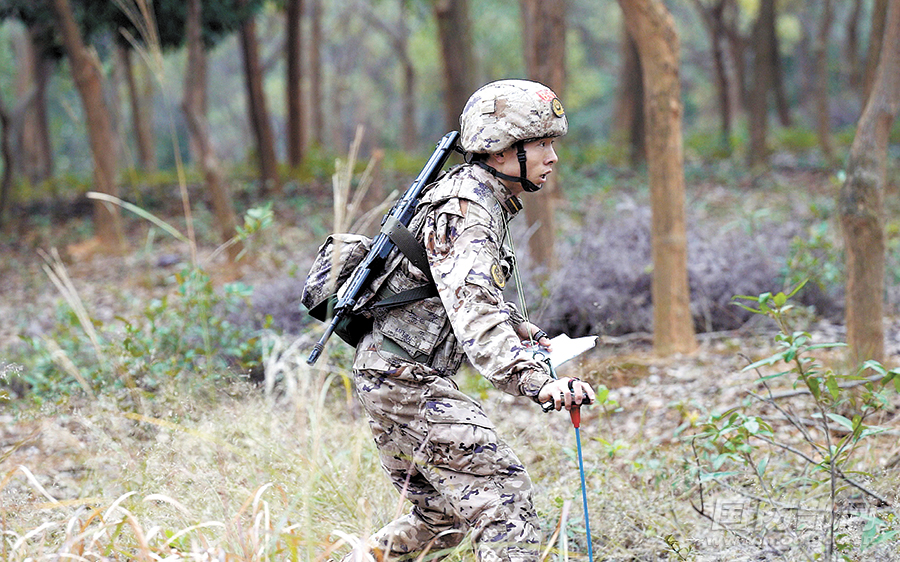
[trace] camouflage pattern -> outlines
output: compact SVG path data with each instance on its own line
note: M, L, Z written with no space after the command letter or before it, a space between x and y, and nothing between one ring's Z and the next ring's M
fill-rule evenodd
M355 372L355 383L361 401L370 418L370 424L383 466L395 487L412 503L412 510L376 533L369 542L392 559L412 559L429 544L431 553L455 546L470 532L480 561L534 561L538 559L540 538L539 524L532 503L532 485L525 468L513 452L497 435L493 425L477 403L460 391L452 380L421 364L408 363L387 371L364 370ZM373 347L373 337L368 335L359 347Z
M347 281L356 267L365 257L372 245L372 239L361 235L339 233L328 236L317 252L315 260L307 276L300 302L310 311L336 293L338 289Z
M537 561L540 533L532 504L530 478L512 451L498 438L493 425L476 402L459 391L451 378L465 355L478 371L498 388L511 394L536 398L542 386L552 380L544 363L534 357L517 336L514 328L523 321L513 305L503 299L502 289L511 275L514 258L506 243L506 222L521 205L502 184L478 166L465 165L453 170L428 190L413 221L414 231L424 243L439 296L374 314L374 330L360 341L353 367L357 392L367 413L384 468L394 484L414 506L411 513L385 526L373 539L381 551L395 555L419 552L433 540L432 551L458 544L466 532L471 532L481 561ZM424 275L405 259L393 264L385 284L392 292L423 283Z
M525 80L503 80L487 84L471 95L460 117L461 134L460 145L466 152L488 154L501 152L517 142L541 138L562 136L566 134L568 127L564 109L556 94L549 88L539 83Z

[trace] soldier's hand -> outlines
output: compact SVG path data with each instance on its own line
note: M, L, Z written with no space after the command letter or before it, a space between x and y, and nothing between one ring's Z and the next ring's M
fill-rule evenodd
M522 341L534 341L544 348L548 351L551 351L551 341L547 334L537 326L529 322L523 322L517 326L516 331Z
M595 399L595 393L589 383L576 378L565 378L549 382L543 386L538 396L539 401L546 412L550 409L560 410L564 407L567 411L585 404L592 403Z

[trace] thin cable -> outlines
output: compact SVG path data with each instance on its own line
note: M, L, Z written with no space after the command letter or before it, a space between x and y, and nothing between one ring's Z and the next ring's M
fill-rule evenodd
M516 253L514 243L509 228L509 218L504 223L506 234L506 239L509 243L510 249L514 257L513 262L513 274L515 281L515 285L519 300L520 308L520 312L525 322L530 325L527 306L525 300L524 289L518 266L518 259L515 257ZM528 340L533 346L537 345L529 329L528 336Z

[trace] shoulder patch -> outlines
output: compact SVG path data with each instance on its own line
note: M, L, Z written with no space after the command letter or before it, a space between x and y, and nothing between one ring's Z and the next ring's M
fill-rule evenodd
M492 279L495 285L500 289L504 289L506 281L505 276L501 267L499 263L495 262L496 263L492 264L490 270Z

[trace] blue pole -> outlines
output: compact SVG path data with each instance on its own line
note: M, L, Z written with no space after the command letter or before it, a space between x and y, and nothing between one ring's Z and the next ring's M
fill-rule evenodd
M575 428L577 451L580 475L583 504L584 519L586 530L587 545L590 562L593 562L593 553L591 532L589 520L585 475L580 434L580 407L576 406L570 410L570 417Z

